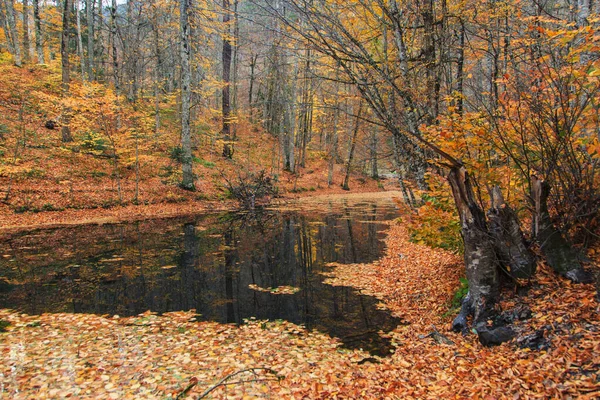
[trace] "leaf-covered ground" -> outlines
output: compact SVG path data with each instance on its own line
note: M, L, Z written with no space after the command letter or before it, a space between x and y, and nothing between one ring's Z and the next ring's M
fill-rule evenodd
M539 330L550 347L546 350L520 349L512 342L493 348L481 347L474 334L465 337L447 331L451 316L445 315L462 270L460 259L449 253L410 243L404 226L391 225L387 255L374 264L338 266L334 276L328 278L332 284L351 285L379 297L383 303L405 322L390 334L397 347L394 355L377 360L365 352L342 349L337 340L286 322L251 321L240 327L209 322L195 323L193 311L172 313L160 317L150 314L127 318L64 314L29 316L1 310L0 319L11 322L7 333L0 333L0 398L95 398L99 399L174 398L188 389L184 397L197 398L230 374L253 368L269 369L242 372L225 382L235 384L219 387L207 394L207 398L431 398L599 398L600 325L593 285L573 285L555 276L542 265L527 294L520 297L506 292L505 310L524 303L531 309L531 317L515 323L523 335ZM438 344L430 334L434 327L454 344Z

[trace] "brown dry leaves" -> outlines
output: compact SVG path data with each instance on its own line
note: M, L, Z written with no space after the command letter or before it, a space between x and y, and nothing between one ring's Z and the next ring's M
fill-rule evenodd
M21 399L63 398L173 398L197 378L199 383L188 392L189 398L195 398L228 374L248 368L263 367L275 370L283 380L240 383L210 392L213 398L417 398L421 399L460 398L498 399L505 398L597 398L600 357L598 308L592 285L573 285L553 276L543 265L529 294L521 299L508 296L505 309L518 301L530 304L534 317L525 323L534 328L550 326L551 349L546 352L521 350L508 343L494 349L481 347L474 335L464 337L446 331L450 320L442 317L462 269L460 260L454 255L408 242L405 228L394 224L389 231L387 256L374 264L338 266L335 276L329 278L333 284L353 285L380 298L382 304L407 321L390 334L398 346L395 354L376 363L357 363L370 355L360 351L341 349L337 340L287 322L250 321L241 327L208 322L194 322L192 312L178 312L159 317L151 314L130 318L108 318L91 315L58 314L37 316L20 315L6 310L0 311L0 318L11 322L10 332L0 335L0 386L7 397ZM442 346L429 338L418 338L432 330L432 324L456 343ZM258 380L268 376L249 377Z

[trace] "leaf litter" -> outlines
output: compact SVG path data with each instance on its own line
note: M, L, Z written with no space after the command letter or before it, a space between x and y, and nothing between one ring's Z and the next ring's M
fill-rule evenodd
M558 398L598 398L600 394L599 376L600 356L598 306L593 285L574 285L554 275L542 264L526 295L504 294L503 309L508 310L525 303L531 311L531 318L513 322L522 335L538 333L550 344L545 350L533 350L513 342L492 348L482 347L474 334L464 336L449 331L451 317L448 310L463 270L460 258L453 253L409 242L406 227L394 223L389 228L386 256L370 264L337 265L326 281L333 285L352 286L363 293L379 297L382 305L404 321L390 335L396 347L393 355L383 358L373 358L365 351L343 349L339 340L286 321L263 321L251 319L241 326L196 321L194 310L156 315L150 312L134 317L125 318L84 314L47 314L33 316L0 309L0 319L9 323L6 333L0 333L0 398L29 399L77 398L84 399L142 399L197 398L206 392L206 398L233 398L316 399L327 398L428 399L451 398L493 399ZM448 340L432 340L432 329Z

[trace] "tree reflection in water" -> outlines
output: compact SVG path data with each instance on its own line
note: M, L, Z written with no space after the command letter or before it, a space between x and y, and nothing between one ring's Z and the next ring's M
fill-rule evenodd
M46 230L5 236L1 244L0 277L0 308L15 308L27 313L62 312L135 315L151 310L158 313L195 309L202 319L239 324L249 317L272 320L283 319L339 337L349 348L363 348L377 354L387 354L392 346L377 332L392 330L399 321L376 307L377 299L357 294L354 289L323 284L321 272L329 272L328 262L349 263L372 261L382 254L383 221L396 215L393 209L370 204L358 207L341 207L340 211L326 213L264 212L200 216L194 220L167 220L138 222L125 225L113 225ZM291 295L279 295L250 289L249 284L262 288L295 287L300 291Z

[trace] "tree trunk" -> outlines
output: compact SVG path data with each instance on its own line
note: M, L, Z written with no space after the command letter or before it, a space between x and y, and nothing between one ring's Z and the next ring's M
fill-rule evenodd
M249 87L248 96L249 118L251 123L255 122L254 121L254 104L253 93L255 78L255 71L258 55L250 54L250 68Z
M222 115L223 119L222 126L222 133L224 140L223 153L223 157L231 159L233 155L233 150L231 136L231 119L230 114L231 110L230 103L230 79L231 71L232 47L230 37L230 29L229 25L230 19L230 4L229 0L223 0L223 23L225 31L223 37L222 60L223 73L222 106Z
M183 174L181 186L187 190L195 190L192 167L191 134L190 112L191 104L191 67L190 65L191 51L189 40L189 14L190 0L180 0L180 38L181 42L180 46L181 60L181 144L183 156L182 163L182 170Z
M232 140L237 141L237 132L238 106L239 108L238 99L239 57L239 36L240 30L238 10L239 4L239 0L234 0L234 4L233 15L234 15L233 40L234 45L233 48L232 68L233 68L232 74L231 95L231 103L232 113L235 119L236 123L231 125L232 131Z
M456 166L451 169L448 179L459 215L461 224L461 233L464 244L464 257L466 273L469 284L469 292L463 301L461 312L455 319L452 326L453 330L458 331L464 330L467 325L466 320L469 315L473 315L473 326L484 325L491 309L499 297L499 280L496 257L493 240L488 231L484 213L475 200L470 178L465 168L461 166Z
M8 32L10 36L10 41L12 45L13 52L14 62L16 66L21 67L22 65L21 45L19 40L19 36L17 31L16 20L16 15L14 7L14 0L5 0L6 12L6 19L9 30Z
M547 202L550 191L550 185L546 182L532 175L532 185L531 196L534 206L533 231L534 236L549 266L561 275L575 282L582 283L591 283L591 277L583 268L579 260L579 254L564 237L562 233L552 222L550 218Z
M44 64L45 62L42 33L40 12L39 7L39 0L33 0L33 9L35 29L35 36L37 59L37 64Z
M495 186L491 191L491 208L488 212L488 218L490 225L490 234L495 241L496 251L499 257L500 263L504 266L511 277L516 278L529 278L535 273L536 267L536 260L526 243L520 227L518 219L515 213L505 202L499 187Z
M328 157L328 178L327 183L329 188L332 185L334 176L335 161L336 161L338 149L338 125L339 121L340 105L336 95L334 115L333 128L328 141L328 151L327 149ZM335 89L335 93L338 94L338 86L336 83Z
M30 55L30 51L31 45L30 47L29 24L29 0L23 0L22 5L23 10L22 13L22 18L23 40L23 60L25 64L29 63L31 58Z
M70 14L71 6L71 0L64 0L63 5L63 24L61 38L61 53L62 75L62 90L63 98L69 97L70 85L70 76L69 45ZM70 130L70 109L64 106L63 110L62 133L62 141L66 143L73 140Z
M350 190L349 185L349 181L351 169L351 166L353 159L358 134L360 126L360 120L363 106L362 101L360 101L354 129L350 145L348 156L346 171L345 177L342 186L342 190Z
M154 73L154 85L155 107L155 124L154 131L155 135L158 135L161 123L160 118L160 104L161 100L160 91L160 71L162 66L160 46L160 38L159 23L158 6L153 2L153 25L155 58L156 58Z
M85 67L85 58L84 53L82 36L81 27L81 17L80 13L79 0L75 0L76 25L77 41L77 46L79 54L80 60L81 78L84 82L86 80Z
M94 74L94 40L95 22L93 8L93 0L85 0L86 8L86 12L87 32L88 36L87 41L87 69L88 79L91 81L95 79Z
M112 0L111 8L110 29L109 33L110 35L110 41L112 49L112 65L113 81L116 95L119 96L120 92L119 66L117 48L117 0Z
M461 21L460 24L459 43L457 65L456 82L457 80L456 92L457 102L456 100L458 114L462 116L463 115L464 93L463 87L464 85L464 67L465 45L465 27L464 22Z
M371 177L374 179L379 179L378 166L378 156L377 152L378 148L378 133L376 129L374 129L371 139L370 151L371 167Z

